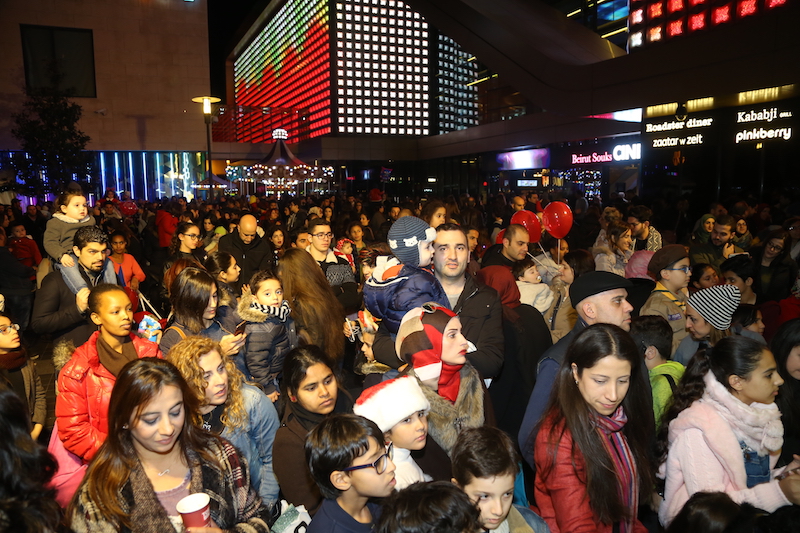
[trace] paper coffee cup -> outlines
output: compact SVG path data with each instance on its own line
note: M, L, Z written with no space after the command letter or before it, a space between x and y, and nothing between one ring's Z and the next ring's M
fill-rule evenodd
M177 503L176 508L182 518L185 527L204 527L209 525L210 519L210 499L207 493L195 493L183 498Z

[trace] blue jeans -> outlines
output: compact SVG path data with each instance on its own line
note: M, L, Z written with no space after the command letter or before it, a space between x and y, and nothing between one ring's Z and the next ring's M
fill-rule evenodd
M77 257L73 254L70 255L75 263L73 267L68 267L59 263L55 263L55 267L60 273L70 291L76 294L83 288L90 288L81 274ZM115 284L119 284L113 265L109 258L106 258L103 267L103 280L100 282Z
M759 484L768 482L771 480L769 460L769 455L760 456L745 444L740 442L743 454L744 463L747 476L747 487L751 488Z

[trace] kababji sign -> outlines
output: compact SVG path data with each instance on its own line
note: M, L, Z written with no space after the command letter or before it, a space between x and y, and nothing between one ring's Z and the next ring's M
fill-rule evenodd
M738 111L736 119L737 129L734 138L736 144L744 142L760 142L770 140L790 141L793 133L791 125L792 112L788 110L781 110L777 107L764 107L745 111Z
M634 143L632 144L622 144L614 146L611 152L603 151L602 153L596 152L586 155L579 153L575 153L571 154L571 164L575 165L586 164L602 163L619 162L637 160L641 159L641 143Z

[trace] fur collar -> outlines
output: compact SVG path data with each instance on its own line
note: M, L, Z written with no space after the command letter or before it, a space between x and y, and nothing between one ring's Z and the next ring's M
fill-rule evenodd
M241 319L251 323L262 323L271 319L275 319L281 322L286 322L290 313L288 301L284 300L280 306L261 306L250 292L244 291L237 308L238 315Z
M714 376L710 371L704 376L705 388L703 396L700 401L708 404L714 408L719 414L732 428L737 437L753 450L761 455L780 450L783 445L784 428L780 418L780 411L775 403L767 404L755 403L748 405L735 398Z
M429 434L449 456L454 446L459 433L463 428L483 426L485 420L484 411L484 391L480 377L472 365L468 361L460 371L461 382L456 402L452 404L432 389L420 383L421 388L431 407L428 414L429 428ZM408 373L418 378L412 368Z
M71 224L82 223L89 221L93 217L89 214L81 220L75 219L66 215L62 213L53 213L53 217L63 222Z

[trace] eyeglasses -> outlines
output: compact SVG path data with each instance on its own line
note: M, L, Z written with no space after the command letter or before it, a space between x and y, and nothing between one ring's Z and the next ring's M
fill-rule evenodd
M193 240L196 240L200 238L200 235L198 234L189 234L183 233L182 235L189 238Z
M18 324L13 324L12 322L12 324L5 326L0 326L0 334L6 335L10 333L12 331L19 331L20 327Z
M388 465L388 460L393 458L393 444L389 444L385 453L378 458L375 462L368 464L348 467L341 470L346 472L374 467L378 475L382 474L385 472Z
M665 269L663 270L678 271L682 271L686 274L690 274L692 271L692 267L690 266L683 266L685 267L675 268L671 268Z
M330 238L329 239L333 237L333 233L332 232L328 232L326 233L321 233L311 234L311 236L319 239L328 238Z
M776 245L772 243L768 243L767 246L769 248L775 251L775 252L779 252L783 251L784 247L781 245Z

